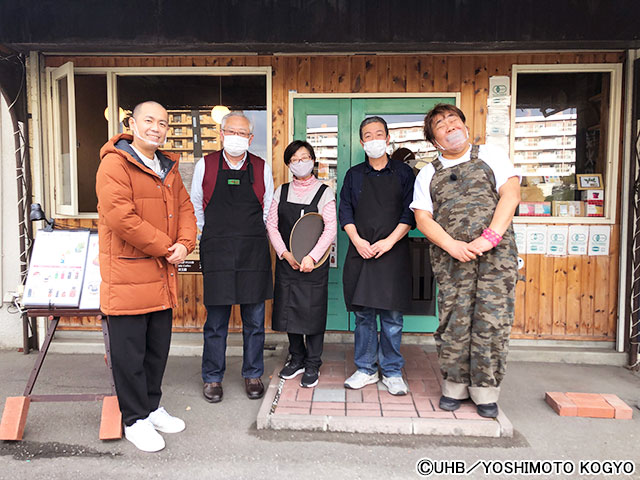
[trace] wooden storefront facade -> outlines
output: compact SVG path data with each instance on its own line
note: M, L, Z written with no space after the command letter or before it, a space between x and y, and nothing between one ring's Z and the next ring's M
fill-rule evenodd
M403 54L354 55L334 54L302 55L298 54L221 56L213 55L104 55L44 56L41 68L58 67L70 61L76 67L135 68L158 67L170 68L209 67L212 73L219 67L271 67L272 168L276 187L288 180L288 170L282 160L284 149L291 139L290 92L314 94L390 94L413 93L459 93L460 106L467 116L467 124L475 142L484 143L490 76L511 76L513 65L625 64L624 51L604 51L600 52L527 53ZM524 263L517 289L516 316L512 333L513 338L530 339L614 341L617 333L620 229L620 202L618 194L615 202L609 254L604 256L573 255L561 257L521 254ZM205 320L206 311L202 303L202 280L199 274L184 274L179 276L181 301L174 315L174 332L199 332ZM91 319L71 318L64 321L64 329L97 329L97 325ZM95 219L70 217L55 220L70 226L95 227ZM242 329L238 312L234 307L231 326L236 331ZM270 304L267 308L267 328L270 324ZM614 161L622 163L622 149ZM614 182L620 185L622 174Z

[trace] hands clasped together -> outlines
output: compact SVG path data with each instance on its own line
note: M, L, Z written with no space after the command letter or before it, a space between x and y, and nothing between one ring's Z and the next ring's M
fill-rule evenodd
M313 259L308 255L303 258L301 263L298 263L294 257L291 252L287 251L282 254L282 258L288 262L292 269L300 271L304 273L310 273L314 268L315 263Z
M444 248L450 255L461 262L467 262L473 260L478 256L482 256L484 252L491 250L494 246L485 238L481 236L470 242L466 242L454 240Z

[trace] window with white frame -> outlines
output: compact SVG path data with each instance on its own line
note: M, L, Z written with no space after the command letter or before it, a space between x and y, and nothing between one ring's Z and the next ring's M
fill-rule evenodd
M270 67L171 68L75 68L71 62L60 67L48 70L51 93L47 98L50 113L49 121L52 134L49 138L52 203L55 215L96 217L97 200L95 190L95 177L100 160L99 151L109 138L118 133L129 133L124 121L138 102L154 99L167 108L171 125L166 144L160 149L180 154L180 171L186 187L190 190L191 178L195 163L204 155L221 148L219 133L220 119L211 114L214 106L224 105L230 110L242 110L251 120L254 126L254 136L250 151L270 162L271 148L271 122L268 113L271 103L271 80Z
M522 178L521 187L521 203L516 214L528 222L538 217L561 217L569 222L613 221L617 183L620 98L621 66L617 64L597 65L514 65L512 80L514 98L512 102L511 157Z

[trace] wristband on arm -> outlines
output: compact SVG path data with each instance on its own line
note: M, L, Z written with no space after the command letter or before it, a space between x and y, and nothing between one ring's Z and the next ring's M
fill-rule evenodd
M482 237L489 241L492 245L494 247L496 247L501 241L503 237L491 229L490 228L486 228L482 233Z

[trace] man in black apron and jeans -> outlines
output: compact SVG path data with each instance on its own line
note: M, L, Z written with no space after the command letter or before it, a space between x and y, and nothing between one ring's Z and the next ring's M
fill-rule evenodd
M345 177L340 195L339 217L341 226L349 236L350 243L344 265L343 278L344 297L348 310L354 312L356 325L354 333L355 346L354 359L357 371L344 382L347 388L358 389L378 381L378 366L381 370L383 383L392 395L405 395L408 390L400 372L405 363L400 351L403 322L402 312L409 308L411 299L410 259L408 233L415 226L413 214L409 208L413 195L414 175L411 168L402 162L391 160L386 152L390 138L385 120L379 117L369 117L360 124L360 140L367 157L364 162L349 169ZM376 316L380 316L380 340L378 341Z
M243 356L242 375L245 380L245 389L249 399L259 399L265 393L261 378L264 371L263 355L265 334L264 324L265 300L273 297L270 250L266 232L265 221L273 194L273 181L270 167L265 161L247 151L253 137L251 122L241 112L232 112L223 118L221 126L223 150L209 154L199 161L194 171L191 196L199 226L202 230L200 253L204 292L203 298L207 311L207 319L203 329L204 341L202 366L203 394L207 402L214 403L223 400L222 381L226 365L225 359L228 324L232 305L239 304L243 323Z

